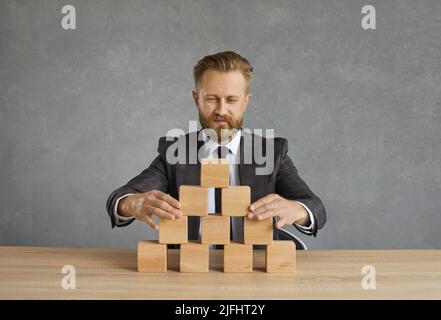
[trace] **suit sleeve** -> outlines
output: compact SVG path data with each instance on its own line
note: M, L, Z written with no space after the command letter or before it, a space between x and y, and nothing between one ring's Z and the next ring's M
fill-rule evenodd
M148 168L144 170L138 175L130 180L128 183L113 191L109 196L106 203L106 208L111 221L111 227L128 225L135 220L133 219L121 224L118 222L114 212L117 201L119 199L125 195L130 194L147 192L155 189L163 192L168 193L168 182L163 149L165 144L165 143L162 137L159 141L158 148L159 155L155 158Z
M314 194L304 181L299 175L297 170L287 153L288 152L287 141L286 139L281 139L281 156L279 168L276 178L276 193L285 198L301 202L309 208L314 217L315 224L311 233L315 238L318 230L323 228L326 222L326 212L324 207L320 198Z

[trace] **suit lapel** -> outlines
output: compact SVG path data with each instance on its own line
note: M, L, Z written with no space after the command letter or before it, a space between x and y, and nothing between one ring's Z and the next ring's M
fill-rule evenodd
M182 185L200 185L200 163L199 159L196 154L197 160L197 164L189 164L189 146L194 140L190 135L194 134L196 135L197 147L197 154L199 153L199 149L203 146L203 141L197 140L197 138L199 135L199 131L192 133L185 136L186 142L186 164L178 163L176 166L176 179L178 191L179 194L179 187ZM195 240L199 239L199 235L200 217L196 216L188 216L188 238L191 240Z
M254 178L255 172L255 168L254 159L252 159L251 163L246 164L244 155L245 151L244 142L244 135L247 134L243 130L240 142L240 151L239 149L240 158L239 167L238 165L239 173L240 185L245 185L250 186L251 190L251 192L253 192L255 179ZM253 151L252 147L251 146L251 151ZM253 139L252 135L250 139ZM253 141L249 139L248 141ZM253 195L252 198L253 200Z
M200 162L196 155L197 160L197 164L190 164L189 145L193 140L189 135L196 135L196 139L200 131L188 134L184 137L186 140L186 163L176 163L176 180L178 189L182 185L200 185ZM203 144L203 141L197 141L197 148L196 152L198 153Z

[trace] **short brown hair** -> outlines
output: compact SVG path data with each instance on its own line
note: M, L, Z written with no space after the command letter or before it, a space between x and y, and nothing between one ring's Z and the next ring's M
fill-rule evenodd
M249 84L252 78L252 74L253 68L250 64L248 60L240 55L232 51L225 51L206 56L199 60L195 66L193 72L195 84L195 87L198 88L201 79L205 71L210 70L215 70L224 72L237 70L241 72L245 79L247 83L247 90L249 90Z

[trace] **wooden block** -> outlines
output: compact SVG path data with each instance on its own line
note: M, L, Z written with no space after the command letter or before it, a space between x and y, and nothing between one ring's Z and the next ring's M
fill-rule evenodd
M188 216L182 216L173 220L160 218L159 221L159 243L164 244L182 244L188 242Z
M219 188L225 188L229 186L229 161L225 159L201 159L201 186L208 188L212 187Z
M181 185L179 189L179 200L181 205L180 209L183 215L188 216L206 216L208 213L208 189L203 187L195 186L189 186Z
M222 189L222 216L245 216L247 213L250 205L251 195L250 186L230 186L230 187Z
M186 244L182 244L180 247L180 272L209 272L209 246L206 244L202 244L195 241L191 241Z
M230 217L221 216L217 215L209 215L202 217L201 234L201 242L205 244L226 244L230 243Z
M138 242L138 249L137 253L138 265L138 272L167 272L167 245L163 244L160 244L156 241L143 240Z
M275 240L271 245L267 245L265 257L266 271L272 273L290 273L295 272L296 260L296 247L293 241L289 240Z
M224 272L253 272L253 246L249 244L232 243L230 244L224 245Z
M259 221L260 220L254 219L250 219L246 216L244 219L244 244L271 244L273 240L273 223L272 218Z

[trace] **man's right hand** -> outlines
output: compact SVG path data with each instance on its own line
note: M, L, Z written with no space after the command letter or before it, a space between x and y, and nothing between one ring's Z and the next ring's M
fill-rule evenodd
M171 219L179 218L183 214L180 210L180 205L178 201L169 195L159 190L154 190L143 193L139 193L128 196L119 201L117 211L119 215L130 217L135 217L137 220L146 221L149 226L156 230L159 230L159 225L154 222L151 215L155 215L160 218Z

